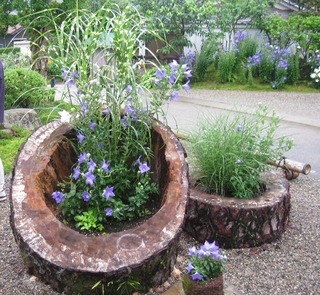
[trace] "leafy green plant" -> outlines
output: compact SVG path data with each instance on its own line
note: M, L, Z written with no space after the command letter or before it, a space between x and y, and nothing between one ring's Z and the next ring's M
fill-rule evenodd
M211 40L208 40L203 43L201 50L199 54L197 54L194 68L194 72L196 77L199 81L203 81L205 78L208 68L213 62L214 56L217 46L216 42L215 42Z
M199 124L199 128L190 133L190 144L187 145L191 153L191 165L196 184L200 188L209 193L215 193L220 195L241 198L252 198L262 190L260 178L261 173L269 169L268 160L276 160L292 147L293 141L284 136L276 137L276 132L279 126L280 119L273 110L270 114L266 106L260 105L254 115L244 115L238 114L232 118L228 115L222 115L215 118L207 118Z
M46 81L40 74L34 71L23 69L10 69L5 71L4 75L5 81L6 93L5 106L5 110L14 107L22 107L26 108L35 106L46 100L53 100L53 94L52 90L48 89Z
M103 226L102 224L98 222L97 218L94 213L92 208L87 211L81 213L83 214L79 215L77 215L73 218L76 222L76 226L82 230L90 231L95 229L101 231L103 230Z
M11 128L11 132L9 133L5 131L1 130L0 131L0 153L4 168L4 173L7 174L12 170L14 160L21 145L26 139L29 136L30 132L18 126L12 126Z
M236 79L235 72L234 73L236 62L236 53L233 51L223 51L219 54L218 63L218 70L219 80L221 83L232 82Z

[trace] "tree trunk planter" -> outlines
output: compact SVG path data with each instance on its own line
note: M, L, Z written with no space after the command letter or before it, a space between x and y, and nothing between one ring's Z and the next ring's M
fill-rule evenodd
M241 248L256 247L266 243L272 242L280 238L286 227L289 221L290 201L289 182L285 178L283 171L272 171L267 173L263 176L266 187L265 191L261 196L251 199L242 199L223 197L216 195L207 194L196 189L191 189L190 194L191 194L189 203L187 207L187 219L185 225L185 231L202 243L206 240L211 241L215 240L220 248Z
M176 259L177 245L177 240L182 229L185 217L185 210L189 192L188 169L183 148L172 132L160 123L153 126L153 140L155 157L151 166L154 172L154 180L158 182L161 193L161 208L150 218L143 223L130 229L101 236L90 237L82 234L66 226L56 218L51 194L57 187L57 183L70 174L71 167L75 160L73 150L67 138L71 131L69 126L58 121L54 121L40 128L33 133L21 149L17 158L13 176L10 196L11 214L11 224L16 241L29 271L51 285L55 290L69 294L92 294L91 287L99 281L106 282L121 282L129 279L140 282L142 286L146 288L163 283L169 276ZM109 287L104 290L108 294Z

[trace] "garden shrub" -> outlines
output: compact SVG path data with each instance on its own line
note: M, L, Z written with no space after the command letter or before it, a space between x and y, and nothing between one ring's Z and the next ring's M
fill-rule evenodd
M300 76L300 70L299 65L300 61L299 54L298 52L294 54L293 53L290 57L289 55L288 62L287 79L287 83L290 84L295 84L298 80Z
M21 49L18 47L7 47L3 48L0 48L0 55L3 54L10 54L8 53L16 54L21 52Z
M233 51L227 52L229 51L222 51L219 55L218 66L218 70L219 80L221 83L232 82L234 81L236 76L235 75L234 70L235 72L236 58L236 53Z
M5 71L4 75L5 81L5 109L16 107L28 108L37 105L47 99L53 100L53 92L46 87L47 83L45 79L38 73L34 71L23 69L10 69Z
M200 53L197 55L194 69L194 73L196 77L199 81L204 81L208 68L213 62L214 56L217 46L216 47L216 42L211 40L206 40L202 45Z

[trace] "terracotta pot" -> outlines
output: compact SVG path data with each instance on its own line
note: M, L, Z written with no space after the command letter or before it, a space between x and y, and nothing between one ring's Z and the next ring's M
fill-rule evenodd
M185 275L184 290L186 295L222 295L223 293L223 276L222 272L219 276L212 280L208 280L202 285L197 282L199 281L195 281L191 279L190 275Z
M74 153L71 145L67 138L71 136L73 129L57 120L41 127L32 134L21 149L17 157L13 175L10 197L11 213L11 225L22 256L29 271L51 285L54 289L65 294L91 294L91 289L99 280L103 283L110 282L120 282L128 279L140 282L144 289L161 284L168 278L175 263L177 250L177 242L184 223L186 205L189 193L188 167L185 158L185 152L175 135L162 124L158 123L153 126L152 137L155 158L151 164L154 179L158 184L160 189L161 207L152 217L142 223L128 230L93 237L84 235L66 226L56 218L54 210L54 203L50 194L57 189L57 183L70 175L72 166L75 161ZM104 294L116 294L107 287Z

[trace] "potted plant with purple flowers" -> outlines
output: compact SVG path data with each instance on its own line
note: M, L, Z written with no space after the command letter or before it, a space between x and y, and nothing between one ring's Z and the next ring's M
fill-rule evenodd
M208 294L213 295L218 295L223 294L223 271L226 258L220 251L219 247L217 246L215 242L211 243L207 241L199 248L193 247L189 249L189 255L190 257L187 262L188 264L186 269L188 273L183 280L183 286L186 294L191 295L204 295Z
M60 46L53 47L60 57L59 61L62 67L62 75L68 90L67 99L80 105L80 111L72 115L62 112L62 119L73 125L77 137L74 143L77 159L69 179L60 183L59 188L52 193L65 221L73 223L79 230L94 231L106 231L107 224L134 220L151 214L154 207L152 196L158 193L157 187L152 180L152 172L149 167L152 156L152 146L151 131L156 119L165 120L164 104L177 99L179 89L188 90L191 73L187 64L181 65L174 60L167 65L149 64L155 68L151 77L146 60L132 62L142 38L144 24L133 19L125 19L126 13L115 13L104 26L103 35L99 32L93 32L100 36L107 36L112 40L107 49L113 49L105 59L105 64L100 66L88 63L87 57L94 53L99 44L93 45L95 39L91 36L89 45L82 38L73 39L77 32L72 22L67 19L63 22L65 30L57 32ZM81 46L85 54L78 53ZM81 20L77 23L83 31ZM185 84L179 83L185 78ZM66 42L74 39L74 42Z
M61 111L61 118L42 126L31 135L19 153L12 183L11 205L13 231L30 272L52 285L55 290L69 294L91 294L93 285L106 289L105 294L117 294L120 287L137 281L144 292L167 281L176 259L178 238L182 230L189 190L188 166L185 159L185 152L178 139L166 124L165 105L177 99L179 90L188 90L191 73L187 65L179 64L174 60L165 65L157 61L137 60L136 55L145 35L159 37L148 25L148 21L129 9L122 10L116 7L103 6L94 13L79 10L64 16L62 25L56 27L50 48L58 58L54 60L62 70L65 85L64 99L74 104L74 112Z

